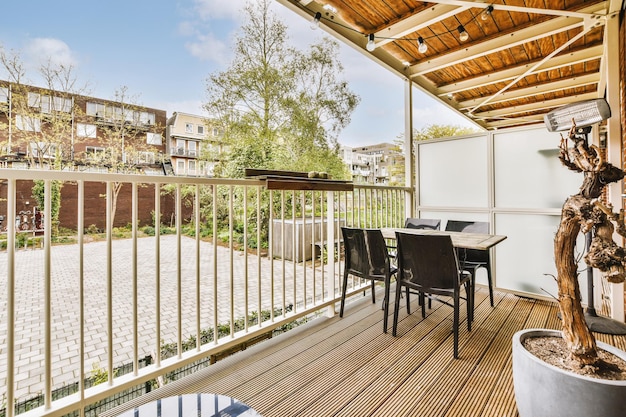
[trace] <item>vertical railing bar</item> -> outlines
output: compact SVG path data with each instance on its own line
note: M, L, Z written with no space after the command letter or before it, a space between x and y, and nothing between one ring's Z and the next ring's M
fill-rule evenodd
M213 260L212 258L213 266L213 326L214 332L213 337L215 346L218 344L218 319L219 321L218 312L218 277L217 258L218 254L217 241L217 185L212 185L212 226Z
M138 256L137 241L137 229L138 207L138 201L137 182L132 181L132 198L131 203L132 219L131 223L132 247L132 286L133 320L133 374L138 376L139 360L139 347L138 334L139 330L138 321L138 273L137 260Z
M273 190L269 190L269 206L268 241L268 246L270 265L270 321L273 322L274 320L274 264L274 256L273 243L274 235L273 231L274 229L273 225L274 223L274 194Z
M202 342L201 337L201 263L200 250L201 246L200 225L200 184L195 184L194 207L195 239L195 260L196 282L196 350L200 351Z
M281 301L282 315L284 318L286 311L286 287L285 289L286 281L286 265L285 256L286 252L285 243L285 216L286 218L285 207L286 201L285 194L285 190L281 190L281 259L281 264L282 268L281 275ZM295 234L295 230L292 230L292 234ZM292 257L294 254L292 249L292 251Z
M297 310L297 260L300 255L299 251L297 251L296 240L297 236L296 235L296 209L297 203L296 196L296 192L295 190L291 192L292 208L292 219L293 229L292 233L293 257L292 261L293 271L293 311L296 312ZM304 229L302 231L304 234Z
M113 185L111 181L106 181L106 229L107 251L107 333L107 354L108 358L107 368L109 385L113 384L114 371L113 364L113 282L112 259L113 254L112 247L112 201Z
M317 291L316 284L317 286L316 275L316 264L317 260L316 245L315 246L316 238L316 206L315 191L311 191L312 222L312 236L311 240L312 260L312 299L313 305L316 305L317 301ZM320 256L321 254L321 247L320 249Z
M230 284L230 303L229 307L230 313L230 337L234 338L235 329L234 328L235 323L234 314L234 296L235 292L234 289L234 241L233 237L234 227L234 212L233 185L229 185L229 240L230 258L229 256L230 266L229 278Z
M176 248L176 285L177 321L177 350L178 358L181 358L183 353L182 338L182 270L182 253L181 249L182 237L181 229L182 225L182 199L181 184L177 182L175 198L176 198L175 209L176 239L177 243Z
M51 180L47 179L44 182L44 208L45 216L44 221L45 225L44 229L44 291L45 295L44 306L44 321L45 331L44 354L45 358L44 363L45 369L44 373L45 377L45 386L44 397L45 409L50 409L52 404L52 320L51 297L52 286L51 283L51 261L50 263L51 250Z
M15 226L16 204L16 179L9 179L7 191L7 254L8 258L7 267L7 336L6 348L7 350L6 399L6 413L7 417L13 417L15 414L15 354L15 242L16 230Z
M329 235L325 232L325 212L324 199L325 197L324 192L320 192L320 211L321 215L320 240L322 242L320 248L321 286L321 301L323 302L325 299L325 269L323 253L324 243L328 244L327 240Z
M161 311L160 288L161 284L160 269L160 246L161 232L160 234L161 222L160 193L161 183L155 183L154 188L155 193L154 200L155 213L154 218L155 240L155 321L155 350L154 354L157 368L161 366Z
M374 221L374 194L371 189L368 189L369 195L369 203L367 203L369 207L369 216L367 216L366 222L366 226L364 227L372 227L372 225Z
M249 248L248 247L248 199L248 186L243 186L243 226L244 264L244 303L244 329L246 333L248 332L249 304L248 295L249 297L249 282L248 259Z
M257 293L258 301L258 323L259 327L262 327L262 274L261 251L261 188L257 184L256 188L257 194L257 204L256 211L257 215L256 219L257 239L257 285L258 295Z
M84 180L77 180L77 236L78 244L79 276L79 367L79 387L80 401L79 416L84 417L84 411L85 387L84 381L86 376L85 371L85 299L84 295L85 291L84 278L84 215L85 211L84 206Z
M301 205L302 221L303 227L301 249L302 247L302 263L303 285L303 308L306 309L307 307L307 260L305 255L306 249L306 232L307 228L306 217L306 191L302 189L301 194Z

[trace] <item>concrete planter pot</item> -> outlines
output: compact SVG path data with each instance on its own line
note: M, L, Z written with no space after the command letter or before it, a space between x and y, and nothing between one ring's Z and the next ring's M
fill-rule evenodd
M530 337L552 336L561 337L561 331L541 329L525 329L514 334L512 341L512 351L513 373L515 396L520 417L565 417L586 416L618 417L626 415L626 381L615 381L592 378L571 373L550 365L539 359L524 348L523 341ZM626 353L616 348L601 342L597 342L598 347L626 360Z

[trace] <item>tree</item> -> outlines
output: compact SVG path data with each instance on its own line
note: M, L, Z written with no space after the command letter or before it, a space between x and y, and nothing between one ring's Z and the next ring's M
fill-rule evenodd
M13 123L13 115L15 115L15 126L8 128L1 126L8 134L0 143L0 150L10 155L23 153L26 160L30 166L49 169L63 169L73 164L74 137L73 132L73 119L82 111L74 102L72 96L85 93L87 86L78 86L73 66L53 63L50 59L41 65L38 70L39 78L43 80L44 86L41 91L26 86L23 81L26 77L26 68L17 52L13 51L8 52L0 47L0 62L4 71L8 76L6 91L7 105L4 109L8 123ZM60 210L60 191L63 183L54 180L51 185L52 189L51 222L56 227ZM39 210L43 209L44 192L43 183L39 181L33 186L33 195L39 204Z
M338 153L337 135L349 123L351 114L360 99L349 90L347 83L338 78L343 69L336 58L338 47L336 42L325 40L320 45L313 45L306 54L287 45L286 26L269 11L270 0L249 3L245 9L247 19L235 41L233 62L227 70L210 76L207 83L208 100L204 107L219 123L224 133L224 141L230 150L215 171L220 176L242 177L245 167L272 169L289 169L327 171L338 177L344 177L345 172Z
M153 155L150 151L152 146L146 138L148 127L154 127L156 122L150 114L140 111L137 103L137 97L129 94L127 85L115 90L114 97L115 106L104 107L104 114L97 117L99 125L104 133L100 140L106 151L96 152L89 156L88 164L107 168L110 172L123 173L138 173L140 164L153 161L144 161L144 155ZM113 182L111 224L114 224L118 198L123 182Z
M431 124L419 129L413 129L413 141L419 141L437 138L441 138L464 135L476 133L476 129L469 127L464 127L456 125L445 125Z
M584 173L583 183L578 193L569 197L563 205L560 223L554 241L554 253L557 272L558 298L562 321L564 339L573 357L582 365L592 365L596 366L600 363L595 338L587 326L582 308L575 251L576 239L579 232L594 232L589 251L585 257L585 262L591 267L600 270L609 282L620 283L625 281L626 250L613 241L613 235L616 231L622 238L626 238L626 226L624 222L624 213L614 213L612 206L602 202L602 196L607 184L620 181L625 177L624 172L606 161L596 148L588 145L586 135L579 135L574 124L566 138L561 139L559 160L570 170ZM568 149L568 140L573 141L573 146Z
M46 61L38 69L37 74L44 84L41 91L25 85L23 81L26 77L26 68L17 52L13 51L9 52L0 49L0 62L9 80L8 93L7 120L11 120L8 113L15 115L15 126L10 130L3 147L8 153L12 153L14 147L24 152L30 165L50 169L63 169L73 163L73 150L75 138L73 134L73 119L80 116L81 110L73 100L73 96L86 94L87 86L79 86L73 66Z

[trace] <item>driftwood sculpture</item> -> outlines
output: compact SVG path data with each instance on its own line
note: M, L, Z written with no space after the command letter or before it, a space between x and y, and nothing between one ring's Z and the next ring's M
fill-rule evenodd
M575 125L570 130L567 137L561 137L559 160L569 169L584 174L584 180L578 194L573 195L566 200L563 206L560 224L554 240L554 253L557 272L558 296L563 328L563 337L573 357L582 365L594 365L598 363L596 341L585 321L577 278L578 274L575 252L576 239L579 232L594 232L590 248L584 259L588 266L599 269L610 282L620 283L625 281L626 252L624 248L616 244L613 239L614 231L626 238L626 229L623 210L618 214L614 213L611 205L602 202L601 198L607 184L622 180L625 174L622 170L605 161L598 148L588 145L586 134L579 134ZM568 147L570 140L574 146Z

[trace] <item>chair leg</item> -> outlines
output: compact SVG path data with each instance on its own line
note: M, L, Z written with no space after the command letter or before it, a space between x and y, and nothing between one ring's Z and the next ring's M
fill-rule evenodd
M347 271L348 270L344 271L343 283L341 300L340 307L340 317L343 317L345 302L346 293L347 287L348 275Z
M422 292L420 292L420 295L422 319L424 319L426 315L426 314L425 307L426 309L425 303L426 305L425 298L425 294ZM429 303L430 305L431 300L432 299L428 298Z
M459 336L458 332L459 324L459 310L460 298L458 292L454 295L454 312L453 323L454 345L454 358L458 360L458 342Z
M411 314L410 311L410 289L407 285L406 289L407 299L406 304L407 314ZM420 297L420 301L421 303L421 299Z
M388 327L388 319L390 288L390 277L385 279L385 290L384 288L385 293L383 303L384 316L383 321L383 329L384 333L387 333Z
M397 328L399 312L400 301L402 290L401 285L399 280L396 280L396 290L394 306L394 310L392 330L392 335L395 336L397 335Z
M474 296L474 292L472 284L472 280L465 282L466 299L467 298L466 302L467 314L467 323L468 331L471 331L471 324L473 320L473 312Z
M375 303L375 280L372 280L371 288L372 298L372 303Z

